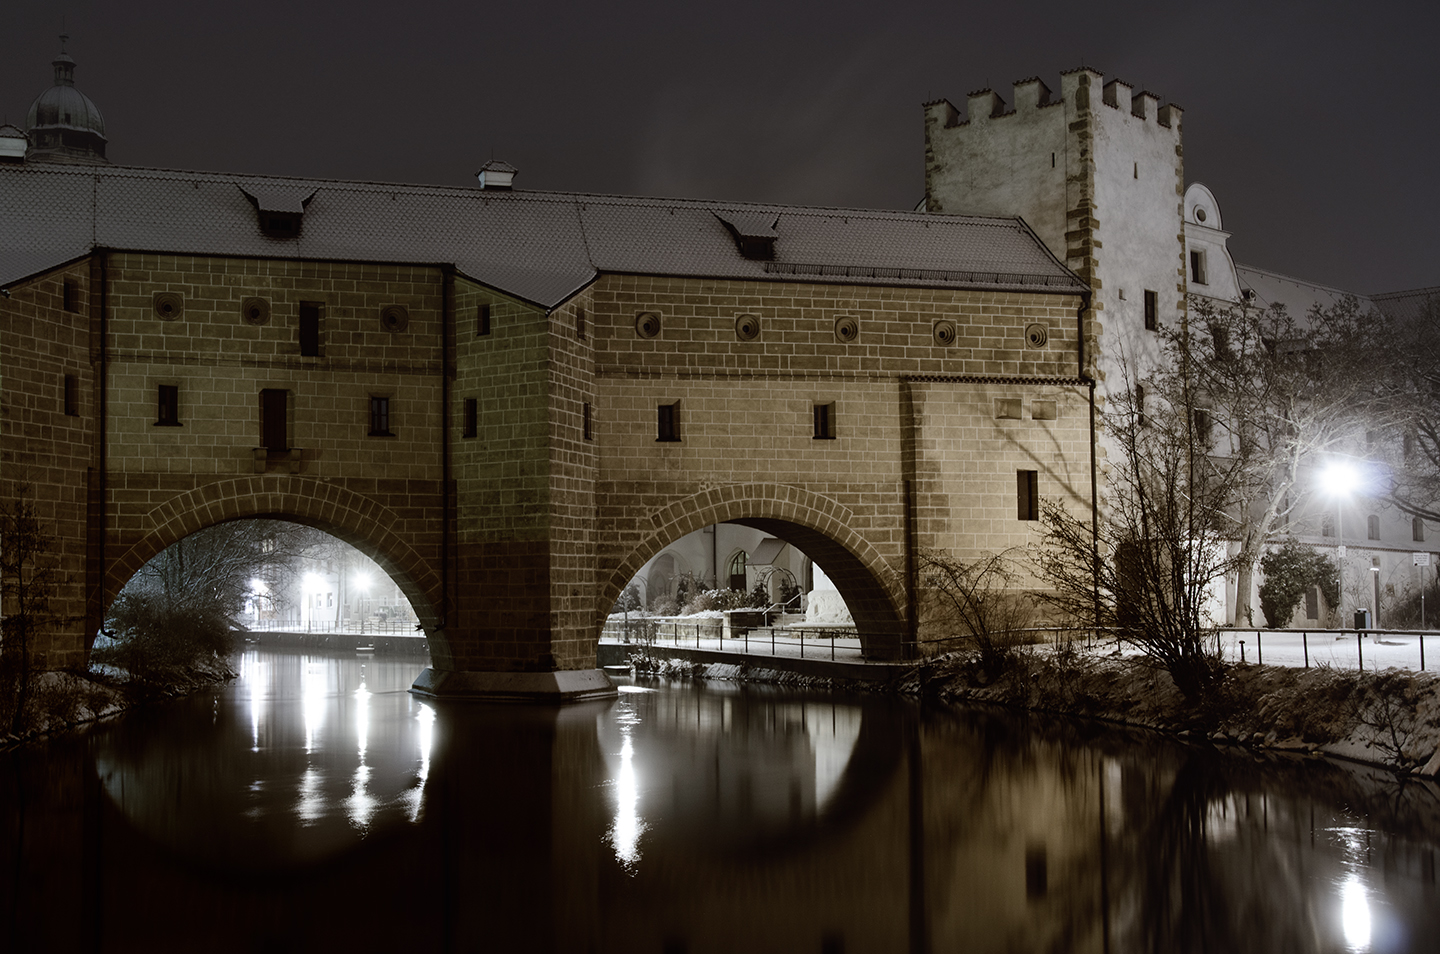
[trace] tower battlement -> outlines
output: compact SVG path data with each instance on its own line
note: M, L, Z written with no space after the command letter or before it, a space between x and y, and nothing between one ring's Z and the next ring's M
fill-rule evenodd
M1178 129L1183 110L1177 103L1162 103L1163 97L1144 88L1137 93L1133 85L1116 77L1102 83L1105 75L1085 66L1062 72L1058 97L1038 75L1017 80L1012 85L1012 107L997 90L988 87L967 93L964 113L947 99L943 98L924 103L927 126L932 124L940 128L956 128L995 119L1004 119L1064 105L1072 110L1083 111L1091 108L1093 87L1101 85L1101 103L1117 110L1127 109L1132 117L1148 121L1153 120L1161 127Z

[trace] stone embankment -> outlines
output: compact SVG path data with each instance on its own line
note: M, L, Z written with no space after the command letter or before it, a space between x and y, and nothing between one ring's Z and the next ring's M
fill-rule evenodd
M1060 716L1092 719L1158 731L1184 740L1317 757L1329 756L1380 766L1402 774L1430 777L1440 776L1440 674L1392 669L1366 673L1324 667L1301 669L1255 665L1231 665L1213 697L1199 705L1187 704L1165 671L1142 659L1089 655L1076 651L1021 651L998 678L987 679L974 657L962 653L948 654L911 667L902 677L867 681L751 666L661 658L655 668L662 673L700 678L773 683L800 688L896 692L948 703L989 704Z

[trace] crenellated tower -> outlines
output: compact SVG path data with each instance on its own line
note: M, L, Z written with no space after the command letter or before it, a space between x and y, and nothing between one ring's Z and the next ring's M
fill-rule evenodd
M1155 328L1183 318L1186 292L1182 110L1147 91L1083 67L1061 74L1058 95L1036 76L1013 83L1013 106L991 88L969 93L964 114L946 99L925 104L925 208L932 213L1020 215L1050 249L1091 287L1087 329L1088 363L1096 378L1114 388L1122 358L1141 368L1155 347Z

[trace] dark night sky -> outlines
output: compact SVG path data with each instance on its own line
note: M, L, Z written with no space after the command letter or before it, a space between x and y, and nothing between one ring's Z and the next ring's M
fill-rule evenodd
M1434 170L1440 127L1434 87L1440 6L1432 3L1113 3L771 2L740 0L707 6L630 0L614 4L371 2L323 5L267 0L222 4L153 0L115 3L8 0L0 5L0 117L22 125L31 100L50 85L62 14L66 14L79 86L104 113L113 161L133 165L461 185L492 155L518 165L522 188L760 200L800 204L911 208L922 194L921 102L942 96L963 107L966 92L992 84L1009 102L1011 81L1036 74L1057 90L1060 71L1083 62L1184 106L1187 181L1207 182L1220 201L1236 260L1363 292L1440 284L1440 190Z

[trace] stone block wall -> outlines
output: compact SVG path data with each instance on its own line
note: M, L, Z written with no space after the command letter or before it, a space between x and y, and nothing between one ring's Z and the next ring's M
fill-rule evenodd
M57 622L42 629L32 642L33 664L41 669L83 666L86 647L80 635L87 612L86 563L90 476L95 453L97 400L94 370L91 363L92 317L98 310L98 286L88 260L48 273L12 289L9 298L0 299L0 502L8 509L16 500L30 502L53 542L42 560L53 568L56 586L48 609ZM15 612L15 580L2 580L5 614ZM73 378L73 413L66 414L66 376Z
M1083 389L1077 387L1079 296L606 276L594 285L596 391L599 617L604 614L633 571L678 536L718 519L760 527L801 547L836 581L861 626L897 628L907 610L907 532L917 545L944 547L965 558L1029 539L1016 514L1016 469L1039 469L1043 494L1088 500L1088 413ZM678 405L679 442L658 441L658 405ZM815 438L814 406L832 405L834 439ZM836 337L836 319L857 316L860 335L848 343ZM996 400L1019 401L1022 420L996 421ZM735 330L740 314L759 318L760 335L744 341ZM660 334L643 338L635 324L640 314L659 314ZM1026 327L1043 324L1049 338L1041 349L1026 346ZM935 322L955 323L954 344L936 344ZM1037 400L1048 419L1040 421L1032 420Z
M271 388L289 391L290 445L300 450L302 472L319 477L439 479L440 447L443 293L440 270L431 268L115 253L110 262L109 468L113 471L231 475L254 472L254 450L260 446L260 391ZM302 357L297 335L301 302L320 305L320 357ZM157 389L162 384L179 386L179 427L157 426ZM370 437L370 397L389 397L392 437ZM405 306L409 319L404 331L389 331L381 324L381 310L390 305ZM264 324L250 324L240 310L250 297L266 301L270 316ZM180 313L174 320L162 320L155 307L158 294L180 295Z

